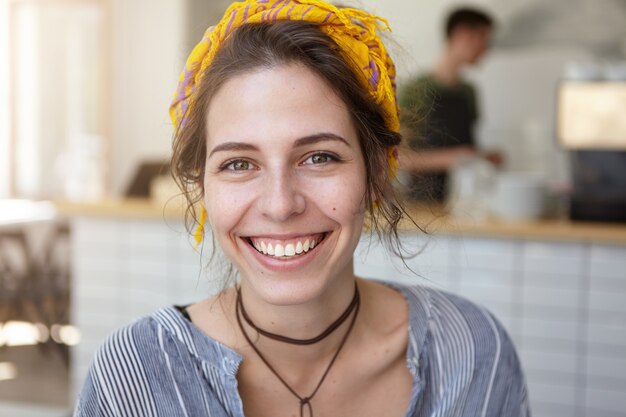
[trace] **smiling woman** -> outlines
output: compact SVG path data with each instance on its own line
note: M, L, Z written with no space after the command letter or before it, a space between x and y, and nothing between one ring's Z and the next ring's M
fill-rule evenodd
M367 216L379 234L393 244L403 212L393 193L396 159L395 147L400 140L393 65L377 33L384 25L381 19L358 10L341 8L315 0L247 1L233 4L217 26L208 30L186 65L171 110L176 129L172 169L192 207L202 205L199 226L203 231L205 221L237 273L237 281L217 295L187 307L167 307L113 334L97 353L75 410L78 416L114 415L309 416L522 416L527 414L525 385L512 344L499 323L486 310L446 293L420 287L393 286L356 277L352 258Z

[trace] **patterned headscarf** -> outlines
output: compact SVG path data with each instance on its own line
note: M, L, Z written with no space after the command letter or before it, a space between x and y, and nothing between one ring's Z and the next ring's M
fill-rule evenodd
M235 29L247 23L274 23L278 21L304 21L317 24L320 30L329 36L337 45L363 86L369 91L373 99L383 110L387 128L398 133L400 128L398 107L396 97L395 66L378 34L378 30L390 30L386 20L355 8L340 8L319 0L247 0L233 3L226 11L223 17L215 26L208 28L199 44L192 51L181 74L176 92L169 111L174 127L178 130L185 125L187 116L194 105L194 94L204 75L206 68L210 65L223 42ZM387 151L389 174L394 178L397 170L397 149L391 146ZM200 225L195 233L198 244L203 237L206 214L203 209L200 220Z

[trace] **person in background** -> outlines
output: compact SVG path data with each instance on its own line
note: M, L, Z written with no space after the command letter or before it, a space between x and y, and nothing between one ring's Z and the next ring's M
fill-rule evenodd
M461 8L450 13L446 19L445 30L446 43L434 68L428 73L420 75L410 81L400 90L399 103L402 110L402 124L407 146L400 149L400 168L410 174L409 189L409 196L415 199L432 198L441 202L445 197L447 189L447 172L460 158L478 155L474 135L474 128L479 116L477 95L474 86L462 77L462 72L465 67L477 64L488 50L494 27L494 20L486 13L474 8ZM501 163L501 157L497 152L483 154L486 158L497 165Z

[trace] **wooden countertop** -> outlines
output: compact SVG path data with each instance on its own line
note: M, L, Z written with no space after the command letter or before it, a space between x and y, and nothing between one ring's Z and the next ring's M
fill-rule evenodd
M408 204L407 211L419 226L434 234L459 235L515 239L582 242L626 245L626 223L612 223L573 222L566 219L549 219L526 221L506 221L495 219L473 220L469 218L455 218L440 208L426 208ZM55 202L56 208L61 215L68 217L106 217L154 220L179 218L183 220L185 205L179 200L173 200L166 204L159 204L143 199L121 199L119 200L107 200L93 203ZM401 231L417 231L415 224L406 221L401 224Z
M179 200L173 200L168 203L160 203L154 202L148 199L108 199L96 202L81 202L59 201L54 202L60 214L64 216L73 217L114 217L121 218L152 219L171 219L178 218L182 219L184 215L185 205Z

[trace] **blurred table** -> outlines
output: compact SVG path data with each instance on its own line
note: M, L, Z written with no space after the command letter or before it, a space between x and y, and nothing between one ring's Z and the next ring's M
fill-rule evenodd
M0 199L0 233L4 230L19 228L24 225L31 225L35 223L53 221L56 217L56 209L54 204L48 201L35 201L15 199Z
M0 201L0 324L8 321L17 320L43 324L49 328L56 324L66 324L69 320L69 225L58 218L56 208L51 202L6 199ZM59 347L50 341L41 347ZM67 349L63 348L62 350L67 364Z
M28 298L30 289L35 285L36 272L35 253L39 245L33 244L32 237L39 237L38 229L43 228L52 223L56 216L56 210L50 202L38 202L23 200L4 199L0 201L0 323L14 319L23 319L27 315L24 301Z

